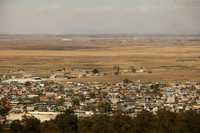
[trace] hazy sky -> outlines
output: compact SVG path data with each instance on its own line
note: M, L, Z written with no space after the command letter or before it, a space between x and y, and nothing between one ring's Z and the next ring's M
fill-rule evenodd
M23 34L42 34L46 33L53 34L125 34L195 34L200 34L200 0L0 0L0 33Z

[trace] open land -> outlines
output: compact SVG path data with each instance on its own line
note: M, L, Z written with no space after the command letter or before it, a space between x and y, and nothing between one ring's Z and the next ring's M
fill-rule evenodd
M71 69L87 69L87 70L96 68L100 70L100 72L105 72L109 73L102 77L86 77L71 79L68 80L83 81L119 81L125 78L132 80L157 81L163 80L170 81L183 81L187 80L198 81L200 80L200 40L163 40L124 38L108 38L86 37L71 37L70 39L65 37L48 37L44 38L40 38L10 39L0 38L0 74L7 74L16 72L22 70L37 76L46 76L62 68ZM152 72L150 73L129 73L114 75L112 73L113 66L115 66L118 65L121 70L125 70L132 66L133 66L137 69L143 68Z
M60 113L71 108L79 119L88 117L89 118L101 114L107 114L112 116L118 112L122 112L123 116L127 116L134 118L144 110L156 114L159 110L164 109L173 112L185 112L192 110L199 112L200 106L200 51L199 40L155 39L115 38L83 37L74 37L70 38L56 37L43 37L45 38L5 39L0 39L0 88L1 104L9 111L7 117L2 117L2 123L10 123L16 120L22 120L24 116L30 117L34 117L43 122L55 120Z

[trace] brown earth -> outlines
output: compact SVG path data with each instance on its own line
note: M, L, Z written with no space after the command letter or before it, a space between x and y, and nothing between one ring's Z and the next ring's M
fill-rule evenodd
M23 70L40 76L49 75L50 73L62 68L71 68L90 69L97 68L101 70L101 71L112 72L113 66L118 65L123 69L127 69L131 66L138 68L142 67L153 72L150 74L144 73L130 74L115 76L111 74L104 77L96 78L89 78L73 79L83 81L94 80L98 81L119 80L126 78L134 80L174 80L200 80L200 41L191 40L191 41L161 41L143 40L123 39L115 39L79 38L75 38L71 41L64 41L60 38L56 38L25 40L26 39L18 40L10 39L2 40L0 38L0 74L8 74L19 70Z

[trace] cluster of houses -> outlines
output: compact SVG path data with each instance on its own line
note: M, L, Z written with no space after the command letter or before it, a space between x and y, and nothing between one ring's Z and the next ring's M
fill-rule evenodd
M129 66L128 68L122 68L118 65L114 66L113 65L112 71L105 70L101 70L96 68L92 69L88 69L70 68L61 68L54 71L47 75L46 76L47 79L42 79L45 80L57 80L78 78L87 77L102 77L106 75L129 75L139 73L152 73L152 71L144 68L143 67L139 67L137 68L133 66ZM4 75L0 75L0 81L3 80L9 80L6 82L18 81L25 82L29 80L40 80L40 78L38 77L33 77L33 75L24 71L23 69L19 69L19 70L7 72L10 74Z
M12 121L16 119L21 119L25 115L29 115L34 116L42 121L43 121L55 118L57 114L69 108L74 110L77 115L81 117L87 117L93 115L93 114L104 113L112 114L117 111L120 111L134 117L140 112L144 110L150 111L156 113L160 109L165 109L174 112L181 112L189 110L200 110L200 83L194 82L176 83L156 82L139 82L141 81L132 82L127 79L118 83L114 83L106 82L108 83L92 82L83 83L77 82L68 82L58 83L51 79L44 79L37 77L31 79L15 80L11 79L5 80L0 81L0 99L6 98L8 100L10 108L9 114L7 116L7 121Z

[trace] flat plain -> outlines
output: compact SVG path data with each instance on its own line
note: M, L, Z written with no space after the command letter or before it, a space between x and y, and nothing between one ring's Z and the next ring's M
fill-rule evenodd
M61 37L45 37L47 38L4 39L0 39L0 74L10 74L22 70L37 76L45 76L62 68L71 69L71 68L92 70L92 69L96 68L103 72L111 73L102 77L72 79L74 80L91 81L117 81L126 78L133 80L158 81L162 80L173 81L200 81L200 40L179 40L145 39L123 38L107 38L85 37L73 37L69 38ZM153 73L141 73L114 75L112 73L113 66L117 65L120 66L121 70L125 70L132 66L133 66L137 69L143 68L152 72Z

